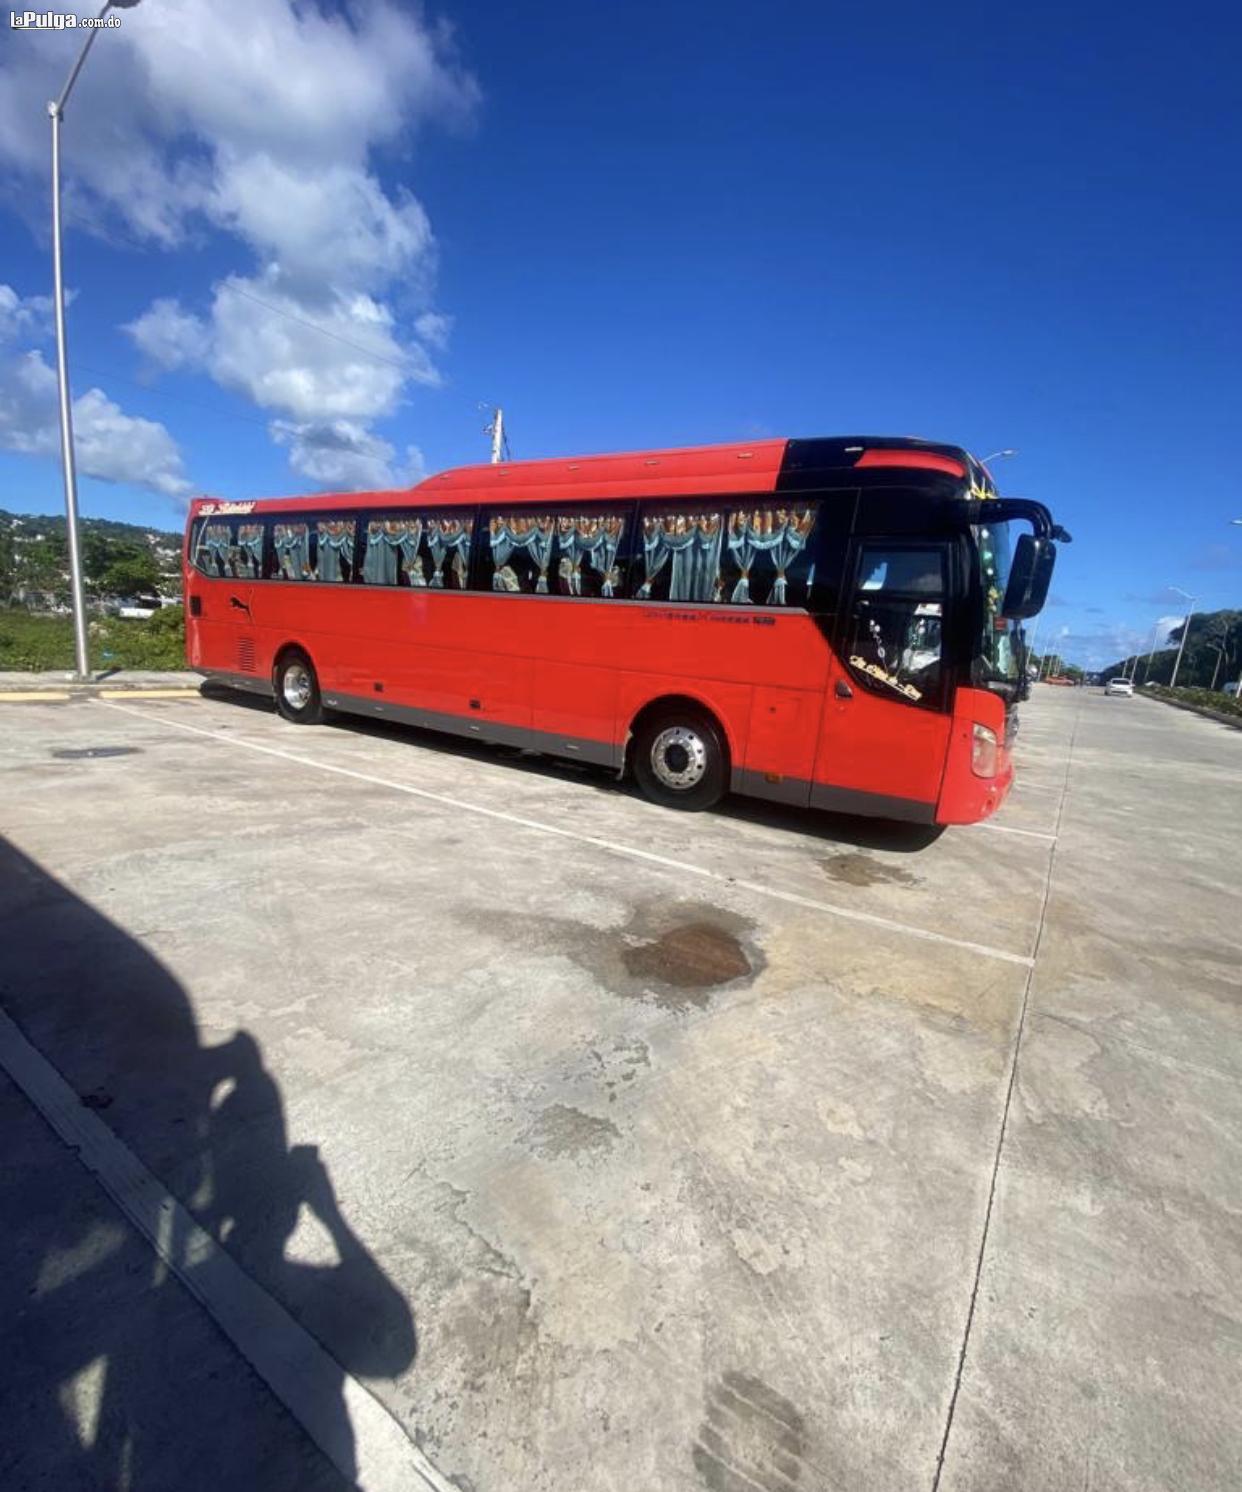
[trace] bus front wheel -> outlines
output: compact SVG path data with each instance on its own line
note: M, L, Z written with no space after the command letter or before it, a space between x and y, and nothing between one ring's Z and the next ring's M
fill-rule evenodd
M275 694L278 711L286 720L301 724L317 724L322 722L324 713L317 677L309 658L297 651L288 651L280 657L275 672Z
M713 806L725 793L727 778L726 750L719 726L707 714L687 709L661 713L641 723L636 732L633 751L633 773L645 797L658 804L686 811L702 810Z

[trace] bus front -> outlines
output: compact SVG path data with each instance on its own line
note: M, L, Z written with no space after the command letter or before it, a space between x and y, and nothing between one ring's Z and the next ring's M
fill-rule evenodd
M1056 554L1055 541L1069 542L1070 534L1054 523L1047 507L1035 501L995 497L990 482L974 481L966 507L970 577L966 600L966 633L971 639L953 702L952 728L936 818L942 824L974 823L991 815L1005 798L1013 781L1012 749L1017 729L1017 705L1027 695L1026 654L1023 625L1041 611L1046 601Z

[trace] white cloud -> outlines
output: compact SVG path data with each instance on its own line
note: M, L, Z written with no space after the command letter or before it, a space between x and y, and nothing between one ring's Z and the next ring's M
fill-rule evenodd
M201 319L184 311L176 299L160 298L155 301L142 316L125 328L148 361L157 368L168 371L205 362L210 344L210 331Z
M447 347L453 324L453 317L433 312L426 312L415 320L415 329L419 337L430 346L441 350Z
M328 286L374 286L386 284L401 276L410 278L405 289L426 294L435 262L431 227L422 206L406 192L389 199L373 176L351 165L279 161L262 152L238 159L224 157L209 209L217 223L256 248L268 263L279 266L283 282L292 289L313 294Z
M400 487L418 481L424 473L423 455L416 446L407 447L405 464L399 470L393 467L394 447L356 421L339 419L326 422L272 421L271 432L278 443L289 446L291 467L318 487L343 491Z
M449 29L389 0L358 0L339 10L288 0L255 0L225 15L207 0L164 0L124 12L121 28L103 33L73 95L66 122L67 208L82 227L164 247L191 246L204 227L230 234L253 255L253 268L217 284L209 311L161 299L127 329L151 365L199 369L267 409L299 421L370 420L393 414L407 385L438 381L428 350L445 346L450 320L428 307L436 264L435 240L421 203L403 186L385 187L374 166L377 149L408 148L415 130L430 120L460 124L478 104L478 86L456 61ZM23 32L0 67L0 165L41 183L46 173L46 133L30 127L58 89L80 43L71 32ZM398 315L415 318L409 335L398 329ZM266 310L245 299L248 291L277 309Z
M98 388L91 388L73 402L73 418L77 467L82 474L106 481L138 485L168 497L184 498L191 490L176 443L162 424L127 414ZM56 374L37 349L0 363L0 447L32 456L54 457L60 452Z
M22 297L7 284L0 284L0 343L15 341L20 338L29 337L40 339L50 334L53 322L53 305L50 296Z
M150 363L162 369L198 368L261 407L300 420L371 420L393 414L407 382L435 386L440 377L421 345L398 343L393 315L383 303L360 291L308 304L280 289L274 275L263 281L233 275L217 285L209 321L186 312L176 300L160 299L125 329Z

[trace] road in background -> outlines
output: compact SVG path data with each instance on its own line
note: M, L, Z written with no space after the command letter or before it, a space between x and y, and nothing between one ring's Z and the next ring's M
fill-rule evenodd
M520 1489L1058 1488L1234 1488L1242 1478L1234 1420L1242 1291L1238 1182L1236 848L1242 827L1242 735L1145 700L1041 689L1023 712L1018 789L996 824L941 834L739 804L699 817L662 812L592 773L374 725L299 730L249 701L218 697L0 704L0 800L11 843L0 884L0 1003L118 1139L340 1367L340 1385L302 1419L352 1476L350 1393L360 1381L462 1492ZM212 1418L212 1388L191 1377L189 1333L168 1332L160 1371L135 1377L106 1311L81 1318L91 1373L69 1374L55 1353L0 1379L46 1409L18 1467L70 1487L85 1464L141 1487L168 1484L149 1436L192 1380L195 1411ZM68 1202L42 1245L28 1222L27 1340L61 1329L68 1257L90 1279L97 1222ZM205 1264L174 1236L145 1296L154 1312ZM101 1402L132 1432L94 1446ZM60 1146L70 1190L86 1174Z

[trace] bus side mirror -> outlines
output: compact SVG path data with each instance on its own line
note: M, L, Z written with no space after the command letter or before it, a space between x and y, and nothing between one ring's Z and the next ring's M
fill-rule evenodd
M1048 593L1056 556L1055 545L1049 540L1024 533L1018 540L1014 551L1008 583L1001 607L1001 615L1012 620L1024 620L1035 616L1043 609Z

